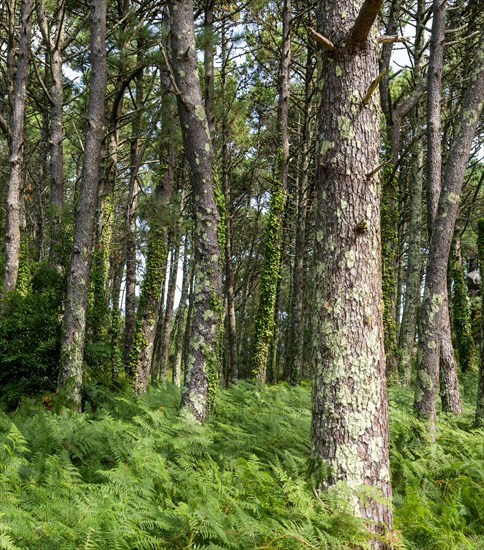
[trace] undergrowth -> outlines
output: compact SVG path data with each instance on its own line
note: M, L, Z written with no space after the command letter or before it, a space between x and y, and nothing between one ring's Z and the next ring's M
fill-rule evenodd
M362 525L345 507L342 488L316 495L308 472L310 409L310 389L281 386L259 388L243 382L219 395L214 416L203 427L178 416L179 392L172 386L152 390L144 397L112 396L94 412L79 414L64 410L59 415L46 410L34 400L25 400L13 415L0 413L0 549L182 549L186 548L237 549L330 549L366 547L367 541ZM401 390L391 395L392 441L392 466L396 527L402 534L401 548L446 549L484 548L482 442L483 433L470 429L470 413L459 420L446 417L440 422L438 447L431 452L419 439L423 428L411 415L410 396Z

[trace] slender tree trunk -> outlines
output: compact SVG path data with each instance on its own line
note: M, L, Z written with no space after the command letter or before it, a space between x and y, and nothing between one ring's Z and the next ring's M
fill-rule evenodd
M171 19L172 60L176 84L179 91L178 108L186 155L190 168L190 180L193 193L195 222L194 235L195 267L193 295L193 318L188 356L188 371L180 407L201 422L204 418L211 408L218 383L217 377L218 371L217 360L222 308L220 254L217 232L218 213L214 195L212 173L213 154L210 131L202 101L195 48L193 9L193 0L168 0Z
M89 122L86 129L80 190L76 213L76 223L68 283L66 308L64 320L65 327L61 345L61 360L60 383L66 404L77 410L81 405L82 375L82 363L85 337L87 294L89 282L89 274L96 209L96 203L99 180L102 149L103 123L107 76L107 70L105 42L106 22L106 0L99 0L91 4L91 16L90 31L92 76L89 88L87 116Z
M466 166L475 132L482 110L484 90L484 29L482 29L479 44L476 49L473 68L470 70L468 86L464 97L455 135L450 147L434 225L431 237L422 315L422 326L417 374L417 383L414 406L418 415L427 420L431 437L435 439L436 400L438 391L440 342L439 335L444 319L443 309L446 303L447 287L447 268L452 237L458 212L461 192ZM429 204L434 200L430 196Z
M451 336L451 325L449 313L449 303L447 285L444 290L444 302L442 310L442 320L441 327L442 333L450 336L441 339L440 350L440 361L439 365L440 379L440 393L442 404L442 410L445 412L451 412L457 414L461 414L462 410L455 358Z
M24 155L25 127L25 115L27 88L28 68L30 56L30 44L32 32L32 14L33 4L32 0L23 0L21 12L21 27L15 79L12 100L11 138L10 157L9 161L10 167L10 174L8 184L6 212L5 262L3 285L3 291L13 291L16 287L19 269L20 251L20 200Z
M222 27L222 65L221 69L222 117L221 175L222 183L222 189L224 194L226 207L225 228L225 252L224 257L225 279L225 288L227 303L227 315L226 320L227 326L228 348L228 375L227 380L228 384L235 383L238 379L237 328L235 306L235 299L234 278L232 256L232 223L233 209L231 193L231 184L228 164L229 162L227 141L229 137L228 111L226 93L226 84L228 56L226 44L226 22L224 21Z
M142 101L143 93L142 75L137 79L136 92L135 111L132 117L132 132L130 146L130 167L129 190L126 217L126 272L124 350L125 369L130 377L134 375L135 366L131 360L131 353L136 330L136 298L137 268L136 247L137 209L138 183L139 149L139 140L141 128L141 122L137 110Z
M178 235L174 240L174 246L172 250L171 265L168 283L167 295L163 327L160 343L161 343L159 360L160 364L160 380L164 381L168 369L169 361L169 352L171 341L173 323L172 321L174 305L180 250L180 239Z
M304 297L306 293L306 277L305 268L306 246L306 226L308 193L309 187L310 154L312 139L311 119L312 114L313 78L313 65L312 54L309 50L306 62L305 87L305 105L303 127L303 147L301 155L301 164L299 176L295 250L292 277L292 292L289 319L289 333L285 364L285 372L292 385L300 383L302 377L304 361Z
M412 158L410 201L410 216L408 233L409 242L408 246L404 305L401 325L399 346L400 350L400 366L401 380L405 385L410 386L412 374L412 366L417 324L417 314L420 301L421 277L422 267L421 269L422 256L421 252L422 240L421 224L422 220L422 200L423 180L422 176L423 156L421 146L417 141L413 147Z
M316 254L318 335L312 423L313 458L326 473L322 488L344 481L354 490L353 504L356 515L372 520L368 530L381 532L392 527L392 508L382 501L358 497L358 488L367 485L377 488L385 498L391 498L389 467L389 443L383 326L380 242L380 191L379 172L374 170L379 164L379 135L380 113L378 95L367 95L378 73L376 33L371 30L381 4L370 0L364 2L320 0L318 26L335 46L333 51L322 50L322 62L324 81L321 94L317 156ZM374 548L389 548L385 543L373 540Z
M481 333L479 367L478 389L475 416L475 423L476 427L484 427L484 218L479 218L477 225L477 243L481 281Z
M261 383L265 383L268 354L271 341L274 335L274 315L276 299L277 285L280 274L280 269L283 223L283 216L285 209L289 167L289 132L288 125L290 89L291 45L291 27L292 7L291 0L284 0L282 17L283 31L281 50L279 102L279 123L280 145L277 174L281 178L274 181L269 212L264 263L260 281L259 304L255 325L255 346L253 358L252 371L253 376Z
M184 336L186 329L186 304L188 296L189 285L192 273L192 261L190 263L187 242L187 237L185 237L183 268L183 276L181 292L179 305L177 311L175 323L176 330L175 333L175 357L173 369L173 375L172 380L175 385L180 386L181 384L181 379L182 361Z
M51 110L50 115L50 134L49 138L50 148L50 205L51 209L50 222L51 237L50 242L50 262L54 265L58 264L61 260L62 253L61 218L64 206L64 185L63 134L63 78L62 74L65 20L65 3L57 2L56 30L54 36L50 36L42 0L36 0L37 17L42 36L48 51L52 81L50 87Z
M142 284L134 339L130 355L130 370L136 374L133 385L135 391L139 393L146 391L153 360L154 344L156 332L157 319L160 309L160 305L165 299L161 297L164 287L167 268L168 246L169 205L172 199L174 186L174 170L175 152L169 132L173 126L173 111L172 98L168 96L164 100L162 115L162 127L165 132L162 143L163 153L161 164L163 169L161 179L156 189L156 198L158 205L157 213L151 219L146 260L146 267L145 276Z

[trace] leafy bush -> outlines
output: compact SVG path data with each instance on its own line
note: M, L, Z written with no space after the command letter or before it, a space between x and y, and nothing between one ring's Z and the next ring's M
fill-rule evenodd
M65 280L54 270L44 264L38 264L33 271L31 283L31 291L24 295L16 292L8 293L3 302L0 323L0 384L3 388L3 397L14 402L22 395L32 395L42 391L51 391L57 379L60 349L62 298Z

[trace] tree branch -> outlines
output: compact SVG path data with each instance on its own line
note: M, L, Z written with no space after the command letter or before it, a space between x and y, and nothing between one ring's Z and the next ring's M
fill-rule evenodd
M384 0L365 0L361 8L353 27L350 32L350 44L355 45L361 44L365 42L370 32L371 28L377 17L382 4Z
M308 35L321 45L327 49L331 51L335 51L335 47L333 43L328 39L324 37L312 28L308 28Z

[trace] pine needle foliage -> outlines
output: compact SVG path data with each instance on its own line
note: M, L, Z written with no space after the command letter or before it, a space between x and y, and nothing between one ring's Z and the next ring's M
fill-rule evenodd
M91 413L47 412L38 401L25 399L14 414L0 413L0 549L206 549L323 549L368 548L368 540L360 520L353 517L345 504L341 487L317 495L307 468L310 451L310 392L308 387L263 387L241 382L229 390L220 392L212 418L204 426L178 416L179 392L173 385L157 388L140 397L114 395ZM446 416L441 419L438 446L431 453L423 440L424 428L411 416L411 396L401 390L391 390L393 476L397 527L400 531L395 548L484 548L482 513L484 507L482 455L482 431L472 430L470 412L459 420Z

